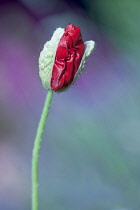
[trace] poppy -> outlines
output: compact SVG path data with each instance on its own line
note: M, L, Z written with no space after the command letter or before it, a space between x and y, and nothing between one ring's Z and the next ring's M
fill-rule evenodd
M39 74L42 81L43 86L54 91L59 91L57 92L63 91L76 81L77 78L81 73L84 68L86 58L89 56L92 51L94 47L94 41L91 41L83 42L81 34L80 28L71 24L68 24L68 25L65 29L61 28L57 28L52 37L50 41L46 42L43 49L40 54L39 61Z

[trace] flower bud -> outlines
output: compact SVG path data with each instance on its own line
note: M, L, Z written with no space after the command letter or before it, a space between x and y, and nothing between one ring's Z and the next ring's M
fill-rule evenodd
M57 28L52 37L50 41L46 42L43 49L40 54L39 61L39 74L42 81L42 83L44 87L58 92L63 91L76 81L77 77L80 75L84 68L86 58L89 56L92 51L94 47L94 41L88 41L84 43L81 35L80 28L69 23L66 29L61 28Z

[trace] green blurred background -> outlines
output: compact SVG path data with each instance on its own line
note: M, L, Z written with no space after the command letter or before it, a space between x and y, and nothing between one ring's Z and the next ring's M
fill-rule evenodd
M69 22L82 28L83 41L94 40L96 44L94 51L88 60L84 71L75 85L65 92L54 95L47 126L44 133L40 156L39 177L40 183L39 188L40 210L140 210L140 168L139 164L140 152L140 95L140 70L140 0L88 0L66 0L0 0L0 7L0 210L30 210L31 194L31 153L36 130L47 91L42 86L38 74L38 60L39 54L45 42L50 39L53 32L57 27L65 27Z

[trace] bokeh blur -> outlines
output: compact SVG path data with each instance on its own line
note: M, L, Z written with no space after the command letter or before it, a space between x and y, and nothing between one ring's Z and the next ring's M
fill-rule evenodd
M36 130L47 91L42 86L38 73L38 60L39 54L45 42L50 39L53 32L57 27L65 27L69 22L81 28L83 40L94 40L96 44L95 50L88 59L84 72L80 77L75 85L65 92L54 95L51 110L41 146L39 179L40 183L39 188L40 210L140 210L140 166L139 162L140 156L140 78L140 0L134 0L35 0L0 0L0 7L0 210L31 210L31 154Z

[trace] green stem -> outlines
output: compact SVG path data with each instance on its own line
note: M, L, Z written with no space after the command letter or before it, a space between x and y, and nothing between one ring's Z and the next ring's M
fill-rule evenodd
M42 137L46 121L46 120L48 116L49 111L52 99L53 93L53 91L52 90L48 90L48 93L45 102L44 106L38 127L34 143L34 146L32 154L32 210L38 210L38 162L39 158L40 146L42 139Z

